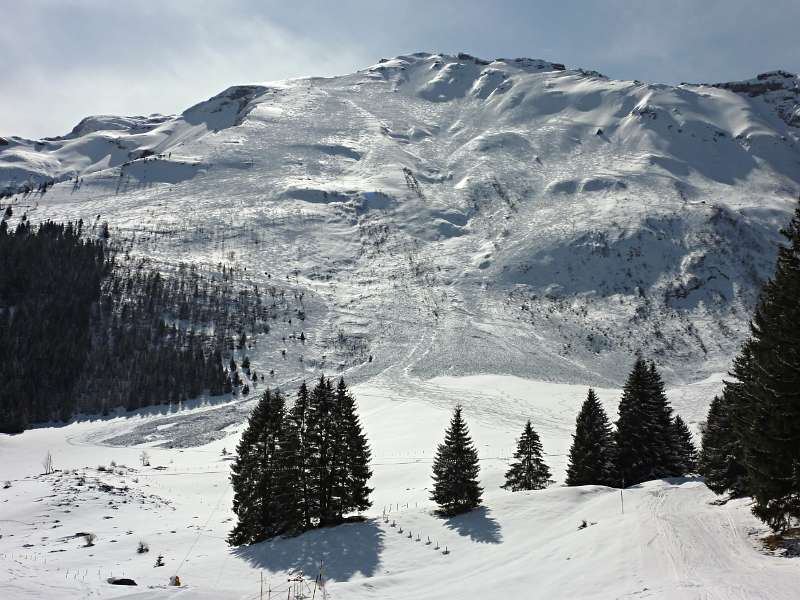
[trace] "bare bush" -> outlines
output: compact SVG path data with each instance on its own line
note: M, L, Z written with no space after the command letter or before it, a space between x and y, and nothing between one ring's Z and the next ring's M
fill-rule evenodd
M42 463L44 470L44 474L48 475L54 473L53 460L52 455L50 451L48 451Z

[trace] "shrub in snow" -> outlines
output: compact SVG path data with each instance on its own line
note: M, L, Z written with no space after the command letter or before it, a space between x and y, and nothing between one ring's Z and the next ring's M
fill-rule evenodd
M149 552L149 546L146 542L142 541L139 541L137 548L137 553L141 554Z
M53 464L52 454L48 451L44 459L43 460L42 464L44 468L44 473L49 474L53 473L54 469Z

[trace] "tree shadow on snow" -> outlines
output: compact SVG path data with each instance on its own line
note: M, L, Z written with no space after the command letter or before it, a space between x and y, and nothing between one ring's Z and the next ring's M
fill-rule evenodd
M380 563L380 556L384 547L384 534L375 521L370 519L363 522L348 523L333 527L312 530L293 538L280 538L235 549L233 554L245 560L254 567L267 569L272 572L301 570L307 578L314 578L319 573L320 563L324 563L324 575L326 579L338 581L349 581L357 572L367 577L375 574Z
M446 526L461 535L467 537L476 542L497 544L502 541L501 529L499 523L490 516L490 510L485 507L478 507L470 512L452 517L445 521Z

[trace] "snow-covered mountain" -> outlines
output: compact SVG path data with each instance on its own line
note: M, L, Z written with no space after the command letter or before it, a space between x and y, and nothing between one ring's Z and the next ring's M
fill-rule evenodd
M384 61L351 75L234 87L173 117L87 117L65 136L34 141L8 137L0 149L0 185L14 191L51 178L59 183L43 195L13 196L28 204L31 220L101 215L122 235L138 227L175 231L158 245L160 258L220 261L232 250L243 265L266 263L281 273L298 272L297 284L324 297L327 327L316 339L340 332L363 339L382 369L393 361L398 341L407 349L422 339L436 339L413 366L420 374L502 372L560 380L618 383L637 347L672 369L672 381L690 381L724 369L741 336L760 281L771 271L777 232L800 189L800 78L779 70L737 83L670 86L611 80L597 73L531 59L482 60L469 56L420 53ZM223 252L217 240L231 238Z
M241 553L227 552L222 538L230 527L228 465L219 450L232 449L252 402L231 399L162 414L155 410L0 438L13 484L0 516L18 523L0 545L17 597L111 595L104 578L124 572L146 582L167 576L135 556L125 535L143 536L167 555L171 572L183 569L196 597L256 598L259 568L282 585L290 569L312 570L324 556L334 598L477 598L500 590L512 597L790 597L798 576L756 550L748 534L759 527L743 502L711 508L711 494L700 482L652 483L627 492L624 517L617 513L618 492L605 488L557 489L514 495L499 490L508 450L529 416L539 432L556 479L562 481L571 432L586 386L594 384L611 415L636 350L641 350L664 370L672 403L695 431L742 338L762 280L771 274L779 232L800 194L800 78L778 70L741 82L671 86L609 79L598 73L533 59L482 60L471 56L419 53L382 61L355 74L236 86L175 116L86 117L68 135L40 140L0 137L0 205L13 207L12 219L108 221L113 240L169 271L185 261L210 269L235 264L248 282L291 292L305 304L305 321L282 319L250 352L254 369L276 372L275 382L291 393L299 379L342 372L355 387L375 460L375 506L368 523L312 533ZM428 514L429 459L453 404L462 403L480 451L487 512L444 523ZM41 539L56 513L71 531L97 530L103 555L88 559L62 538ZM422 545L401 537L377 516L393 503L397 521L454 549L446 564ZM169 465L166 471L94 472L98 460L135 464L141 445L153 446L154 464ZM53 448L57 467L82 471L32 478L46 448ZM81 475L100 491L84 498L70 477ZM111 497L126 485L142 508ZM17 546L23 539L49 560L49 567ZM110 502L126 521L99 521ZM59 502L68 497L83 510L68 514ZM575 528L582 518L600 522L582 533ZM172 597L165 589L140 598Z

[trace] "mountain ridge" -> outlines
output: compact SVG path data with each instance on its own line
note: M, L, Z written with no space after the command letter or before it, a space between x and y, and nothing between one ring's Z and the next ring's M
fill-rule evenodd
M635 351L643 351L661 361L671 381L694 381L724 371L743 334L761 282L770 275L780 227L800 190L800 131L792 124L797 77L780 71L739 83L673 86L607 79L598 73L534 59L487 61L470 56L417 53L384 60L348 75L231 87L175 116L84 120L77 136L31 142L14 141L0 148L0 186L16 205L28 207L30 218L80 218L100 213L135 252L169 265L181 261L240 261L251 266L265 260L299 276L285 276L326 306L320 330L312 333L298 377L312 365L325 368L331 341L342 333L369 348L361 358L336 365L368 378L409 355L403 368L422 376L499 372L559 381L619 384ZM176 232L156 250L139 245L143 229Z

